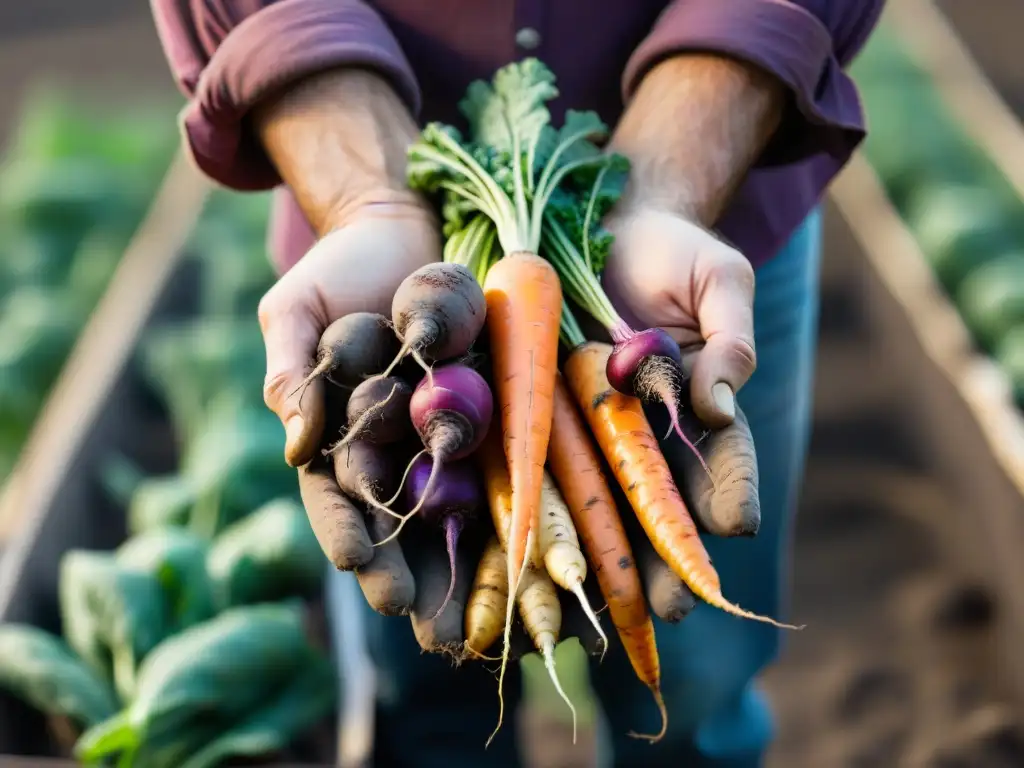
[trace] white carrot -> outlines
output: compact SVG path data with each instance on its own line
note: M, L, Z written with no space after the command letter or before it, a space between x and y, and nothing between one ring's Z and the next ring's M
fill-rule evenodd
M554 653L559 637L562 617L560 604L554 583L543 571L524 569L520 581L520 587L517 600L522 620L527 633L540 653L555 689L571 710L573 725L573 743L576 744L576 710L560 684L555 667Z
M545 471L543 480L541 517L538 541L538 553L549 576L561 588L573 593L601 638L603 651L607 650L608 640L595 613L590 605L583 588L587 573L587 565L569 509L557 486L549 473Z
M492 536L481 557L471 592L465 610L465 640L464 649L466 654L478 657L501 637L504 626L504 619L507 611L508 589L506 557L497 538Z

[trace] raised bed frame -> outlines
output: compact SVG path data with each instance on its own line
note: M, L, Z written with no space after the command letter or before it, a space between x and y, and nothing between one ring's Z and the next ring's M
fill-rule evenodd
M1013 400L1011 382L995 362L979 350L952 302L939 284L917 242L890 203L873 169L858 155L833 185L831 197L863 252L864 260L857 265L868 318L886 347L883 356L904 371L908 381L907 417L911 435L925 460L959 503L964 524L951 533L949 546L970 559L969 568L987 580L997 597L1001 613L999 666L1006 689L1019 706L1024 706L1024 659L1018 651L1024 632L1024 560L1019 552L1024 541L1024 416ZM889 5L883 17L905 43L913 59L932 77L940 97L971 139L999 165L1008 180L1024 200L1024 132L944 16L929 0L903 0Z

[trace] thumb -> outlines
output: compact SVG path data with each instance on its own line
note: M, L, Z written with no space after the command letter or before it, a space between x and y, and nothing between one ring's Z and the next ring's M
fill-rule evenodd
M754 274L749 262L738 252L728 248L728 253L719 253L706 270L699 270L696 277L697 297L696 313L704 345L694 358L690 386L691 401L697 416L709 426L715 428L731 424L736 414L735 394L748 380L756 367L753 322Z
M297 467L306 464L313 458L320 444L325 420L322 381L318 378L307 382L306 378L311 368L322 331L316 315L305 301L297 301L280 290L281 282L264 296L259 308L259 318L266 350L267 369L264 387L264 399L267 405L281 420L286 432L285 459L290 466Z

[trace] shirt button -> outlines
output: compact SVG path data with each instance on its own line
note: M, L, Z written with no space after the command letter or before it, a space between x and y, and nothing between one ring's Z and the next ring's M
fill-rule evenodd
M541 39L539 32L535 29L530 27L525 27L517 31L515 38L516 44L521 48L527 50L534 50L540 45Z

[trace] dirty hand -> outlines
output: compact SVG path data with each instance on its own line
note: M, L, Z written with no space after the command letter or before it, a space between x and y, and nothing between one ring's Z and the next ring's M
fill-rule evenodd
M735 395L753 373L756 363L753 330L754 272L747 258L698 224L679 215L643 205L628 205L622 210L614 210L606 223L616 239L603 276L607 292L626 321L638 328L664 327L679 343L692 368L691 395L694 411L710 427L721 427L730 423L736 414Z
M441 650L461 638L464 595L470 586L460 581L451 604L436 620L431 619L447 592L449 568L443 537L421 536L414 524L403 529L402 541L393 540L376 547L394 531L395 520L364 508L363 502L346 497L335 473L335 461L345 454L327 455L327 450L338 440L349 390L319 376L304 389L300 388L314 361L319 337L331 322L353 312L370 311L390 317L392 299L399 283L419 267L440 259L440 240L435 220L424 210L411 205L370 205L327 234L269 292L259 308L268 356L265 400L287 426L286 458L298 468L300 493L313 530L327 558L339 570L353 570L371 608L389 616L411 614L416 635L427 650ZM411 456L397 457L389 445L389 458L402 467ZM476 561L464 563L461 572L472 578ZM459 556L464 556L471 547L465 546Z
M273 286L260 303L259 318L266 346L267 368L264 391L265 403L278 415L286 429L285 459L294 467L308 463L320 447L324 423L324 394L322 381L314 380L305 387L301 386L313 362L321 334L332 322L348 314L361 311L378 312L389 318L392 298L401 281L420 266L440 259L440 238L435 221L426 210L413 204L367 204L349 213Z

